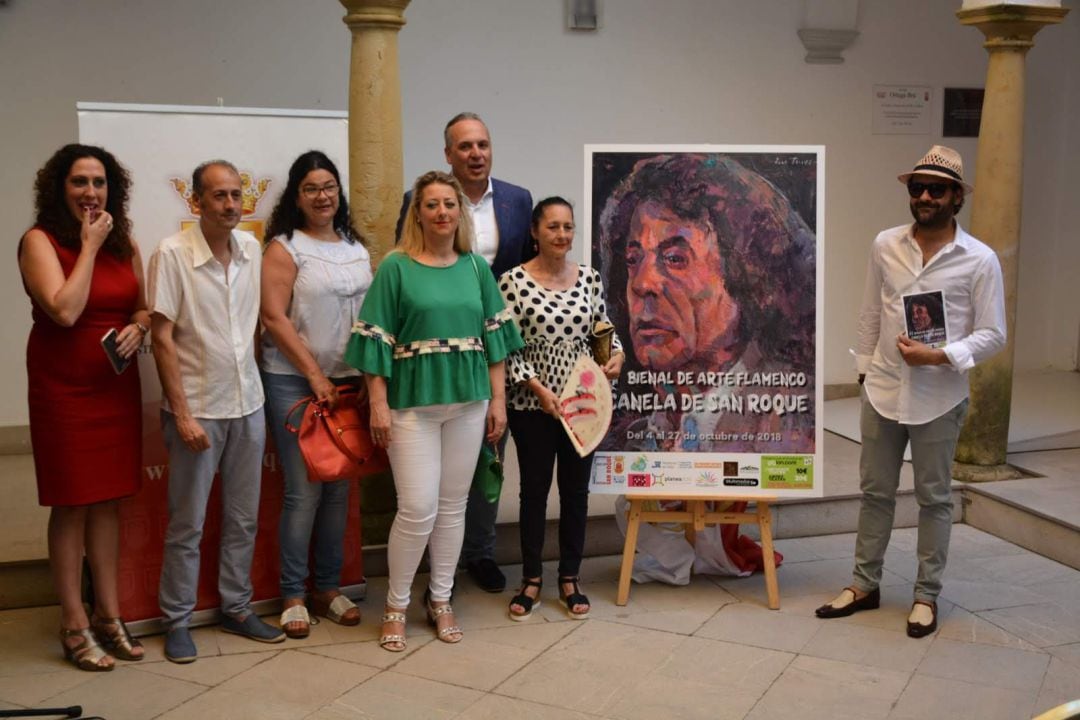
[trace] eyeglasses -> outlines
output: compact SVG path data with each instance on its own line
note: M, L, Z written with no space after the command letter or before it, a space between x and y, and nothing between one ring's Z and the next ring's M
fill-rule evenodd
M311 186L305 186L300 189L301 194L306 198L310 200L316 199L320 194L324 193L329 197L333 197L337 195L339 190L339 185L335 183L331 183L321 187Z
M951 187L951 183L925 183L912 181L907 184L908 191L911 198L920 198L924 192L928 192L932 199L941 199Z

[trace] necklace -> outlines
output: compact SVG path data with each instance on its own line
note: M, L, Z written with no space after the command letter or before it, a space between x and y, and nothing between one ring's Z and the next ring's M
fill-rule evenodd
M436 256L428 251L423 251L415 259L423 264L438 267L447 267L454 264L458 260L459 256L456 252L449 257Z

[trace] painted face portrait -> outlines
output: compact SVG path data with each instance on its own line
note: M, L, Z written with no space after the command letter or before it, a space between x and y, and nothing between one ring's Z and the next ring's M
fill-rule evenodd
M803 368L813 367L814 357L816 260L814 235L786 197L764 177L724 154L663 153L641 158L610 183L606 196L594 199L601 208L598 218L599 239L593 256L608 280L610 313L621 337L629 337L634 365L656 371L700 370L725 371L741 360L754 364L756 358Z
M627 382L616 389L612 428L600 445L601 451L632 450L663 452L813 452L816 441L814 395L816 381L817 285L816 239L806 217L816 223L819 211L817 158L811 153L748 150L740 153L628 150L622 152L604 148L591 156L593 260L607 287L607 310L626 351ZM797 409L777 414L756 404L764 397ZM779 377L791 382L785 386L771 384Z
M705 368L731 358L737 333L739 308L727 290L715 231L705 222L684 220L658 203L650 201L637 208L631 221L625 256L628 278L626 289L634 351L639 362L650 369L671 370L694 366Z
M925 331L931 329L933 325L933 320L928 308L924 305L916 303L911 305L911 316L912 324L916 331Z

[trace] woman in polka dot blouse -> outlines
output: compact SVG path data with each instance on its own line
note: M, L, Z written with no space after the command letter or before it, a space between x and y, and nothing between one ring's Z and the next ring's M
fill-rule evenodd
M531 232L539 255L502 275L498 283L507 307L513 314L526 345L507 357L507 399L509 427L517 448L521 478L520 511L520 537L523 565L523 583L509 605L509 616L515 620L526 620L539 602L547 499L556 462L560 504L559 537L559 597L571 618L582 619L589 614L589 601L577 585L587 519L588 483L593 454L580 458L559 422L559 395L579 355L590 353L588 338L596 322L608 322L600 273L568 259L574 237L573 209L564 198L553 197L540 201L533 210ZM618 338L613 339L612 359L602 369L612 381L619 376L625 358Z

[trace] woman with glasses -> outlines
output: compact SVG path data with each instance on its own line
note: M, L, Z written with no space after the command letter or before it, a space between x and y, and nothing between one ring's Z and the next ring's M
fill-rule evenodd
M360 374L343 360L355 316L372 281L370 257L358 232L353 227L337 167L323 152L309 151L297 158L290 169L287 184L269 220L266 236L272 238L264 253L261 283L262 365L268 420L284 473L285 493L280 528L282 615L280 624L289 638L303 638L309 634L311 621L305 604L309 551L314 529L314 576L311 612L343 625L358 625L361 611L339 591L350 481L309 482L296 435L285 430L286 415L296 402L311 395L331 408L339 401L339 385L357 383Z

